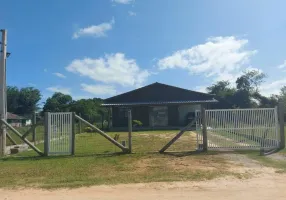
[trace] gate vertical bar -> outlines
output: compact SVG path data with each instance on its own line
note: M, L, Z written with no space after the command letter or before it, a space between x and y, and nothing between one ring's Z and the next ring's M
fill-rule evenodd
M203 151L207 151L208 147L207 131L206 122L206 114L205 107L202 103L201 106L201 111L202 121L202 125L203 141Z

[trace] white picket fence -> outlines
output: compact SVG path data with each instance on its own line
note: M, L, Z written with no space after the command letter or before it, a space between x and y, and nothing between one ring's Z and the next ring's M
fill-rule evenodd
M208 143L208 149L259 149L263 148L265 149L278 148L280 141L280 137L278 129L278 117L276 108L259 108L255 109L231 109L209 110L205 111L207 131ZM197 125L197 141L198 149L201 149L202 145L201 123L199 118Z

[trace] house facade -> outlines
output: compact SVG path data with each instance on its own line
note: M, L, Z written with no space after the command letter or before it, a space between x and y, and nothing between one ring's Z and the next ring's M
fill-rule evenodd
M24 117L19 116L15 114L8 112L7 113L7 121L11 126L15 127L30 126L32 123L31 119L28 119Z
M122 94L104 100L103 106L109 108L110 118L109 128L114 129L125 129L128 125L128 120L127 111L131 110L133 120L138 120L142 122L142 128L149 129L178 128L182 127L186 125L195 118L196 112L200 112L202 106L207 107L211 104L217 102L212 95L189 90L168 85L160 83L155 83L123 94Z

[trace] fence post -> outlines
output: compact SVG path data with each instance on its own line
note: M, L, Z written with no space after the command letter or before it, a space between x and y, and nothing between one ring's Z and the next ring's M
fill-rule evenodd
M285 147L285 140L284 125L284 102L283 100L279 100L278 107L278 118L280 130L280 138L281 142L280 145L280 149L284 149Z
M75 114L73 111L72 116L72 147L71 154L74 155L75 153L75 125L76 119L75 118Z
M205 107L202 103L201 105L201 118L202 126L203 142L203 151L207 151L208 147L207 131L206 120L205 111Z
M7 30L3 29L5 30L0 30L0 33L2 33L2 37L0 45L1 49L0 56L0 77L1 75L0 82L0 116L1 120L7 120L7 101L6 82L6 67L7 39ZM5 156L6 154L6 131L7 133L6 127L2 122L0 125L0 156Z
M35 145L36 143L36 122L37 124L36 119L36 112L34 112L32 118L33 133L32 134L32 143L33 141Z
M50 121L49 116L50 116L49 112L45 112L44 117L44 128L45 132L44 133L44 155L47 156L48 156L49 148L49 137L50 125L49 127Z
M81 133L82 129L82 125L80 120L78 120L78 121L79 135ZM80 118L81 117L81 113L79 113Z
M132 114L131 110L128 110L128 143L129 153L132 153Z

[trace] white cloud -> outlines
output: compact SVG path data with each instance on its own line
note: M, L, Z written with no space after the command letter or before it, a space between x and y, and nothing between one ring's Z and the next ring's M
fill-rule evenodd
M209 86L196 86L196 88L195 86L193 90L196 91L204 93L205 93L208 91L205 89Z
M187 70L191 74L201 74L205 76L213 79L213 81L222 80L233 80L242 69L242 67L247 67L248 62L250 57L256 53L256 50L248 51L243 48L248 44L248 40L244 39L238 39L233 36L228 37L216 37L208 38L207 42L190 48L177 51L170 56L160 59L157 63L158 68L161 70L179 68Z
M94 85L86 84L82 83L81 86L83 91L85 91L95 95L115 95L116 93L116 91L114 87L113 86L105 85Z
M282 64L278 66L277 67L277 68L282 69L286 68L286 60L284 60L283 64Z
M113 83L118 84L124 86L133 86L137 87L142 85L150 75L149 71L140 69L135 60L126 58L123 53L117 53L115 54L110 54L103 57L95 58L96 59L91 58L77 59L73 60L66 68L67 71L91 78L91 79L105 83Z
M59 86L55 86L46 88L48 91L55 92L60 92L64 94L71 94L71 89L69 88L67 88Z
M94 97L83 95L75 95L77 96L72 96L73 100L87 99L94 98Z
M79 29L78 31L74 33L72 38L75 39L76 39L83 36L87 36L102 37L106 36L106 32L112 29L113 25L115 22L115 20L113 18L110 22L106 22L98 25L93 25L83 28Z
M57 73L53 73L54 75L60 78L66 78L66 76L60 73L56 72Z
M128 11L128 14L131 16L136 16L137 14L137 13L132 11Z
M116 3L123 4L129 4L135 1L133 0L113 0L111 1Z
M286 79L282 79L280 80L269 82L267 82L263 84L260 86L260 90L261 94L266 95L264 96L269 96L273 94L278 94L280 93L280 89L284 86L286 85Z

